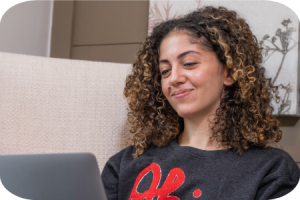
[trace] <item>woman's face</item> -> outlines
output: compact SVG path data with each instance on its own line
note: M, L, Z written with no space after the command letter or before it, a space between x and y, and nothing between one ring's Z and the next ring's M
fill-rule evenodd
M219 106L223 89L226 87L224 86L233 84L232 79L228 76L228 72L225 66L219 62L214 52L206 51L200 44L190 43L190 36L183 32L172 32L162 41L160 46L159 65L161 76L162 91L165 96L178 115L184 118L188 118L204 116L215 113L216 110Z

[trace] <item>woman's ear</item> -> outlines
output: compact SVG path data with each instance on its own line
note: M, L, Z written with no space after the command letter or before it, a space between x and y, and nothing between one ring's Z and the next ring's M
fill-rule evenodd
M224 68L224 84L225 86L229 86L235 83L235 81L232 77L232 76L234 72L234 70L232 69L230 69L226 66L224 66L225 70Z

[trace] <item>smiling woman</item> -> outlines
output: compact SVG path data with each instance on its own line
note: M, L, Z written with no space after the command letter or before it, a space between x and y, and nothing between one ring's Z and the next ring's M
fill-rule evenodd
M294 189L300 179L300 170L288 153L269 145L278 142L282 136L278 121L272 114L273 109L270 103L273 97L271 90L276 88L264 74L265 69L261 65L262 59L261 48L246 22L234 12L224 8L204 7L181 18L167 21L156 26L150 36L146 38L137 55L137 60L133 66L132 73L127 77L124 93L128 100L130 110L127 117L134 137L130 138L131 145L110 158L103 171L102 177L109 199L165 199L191 199L200 197L204 199L228 199L261 200L281 197Z

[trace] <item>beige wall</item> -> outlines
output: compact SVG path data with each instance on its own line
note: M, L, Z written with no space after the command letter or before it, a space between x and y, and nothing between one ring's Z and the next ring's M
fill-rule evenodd
M43 56L50 57L50 47L52 15L53 0L48 0L46 1L29 1L20 3L15 5L5 12L1 19L0 30L0 51L5 52L24 54L30 55Z
M85 60L127 63L133 63L137 50L147 34L148 14L149 1L92 1L60 2L56 1L54 5L54 12L52 36L52 40L51 57L67 58Z
M288 119L297 123L293 124L292 124L288 126L280 126L281 129L283 133L283 135L282 140L278 143L283 146L285 151L286 151L293 157L296 162L298 162L299 168L300 166L300 122L299 118Z

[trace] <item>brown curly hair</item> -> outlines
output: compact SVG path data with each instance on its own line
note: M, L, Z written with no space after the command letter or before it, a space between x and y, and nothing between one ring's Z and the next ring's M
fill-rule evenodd
M132 73L127 76L124 94L129 104L128 121L131 126L130 132L134 135L129 140L130 144L135 146L134 158L140 156L151 143L159 147L167 145L171 139L178 137L183 130L184 126L183 120L171 106L162 92L160 71L158 67L159 49L162 40L170 33L176 31L184 31L189 34L191 38L199 39L202 46L216 54L219 61L227 66L229 70L233 72L232 77L236 82L232 85L226 87L218 109L215 114L215 119L210 125L212 136L224 150L232 148L240 155L251 146L267 147L272 143L280 141L282 133L279 127L279 122L272 114L273 108L270 104L273 97L272 92L276 95L276 103L280 99L277 91L278 87L272 85L271 80L265 77L265 68L261 66L262 60L262 48L253 34L244 19L239 17L236 12L222 7L217 8L209 6L197 10L177 19L166 21L156 26L150 36L147 37L137 53L137 59L133 65Z

